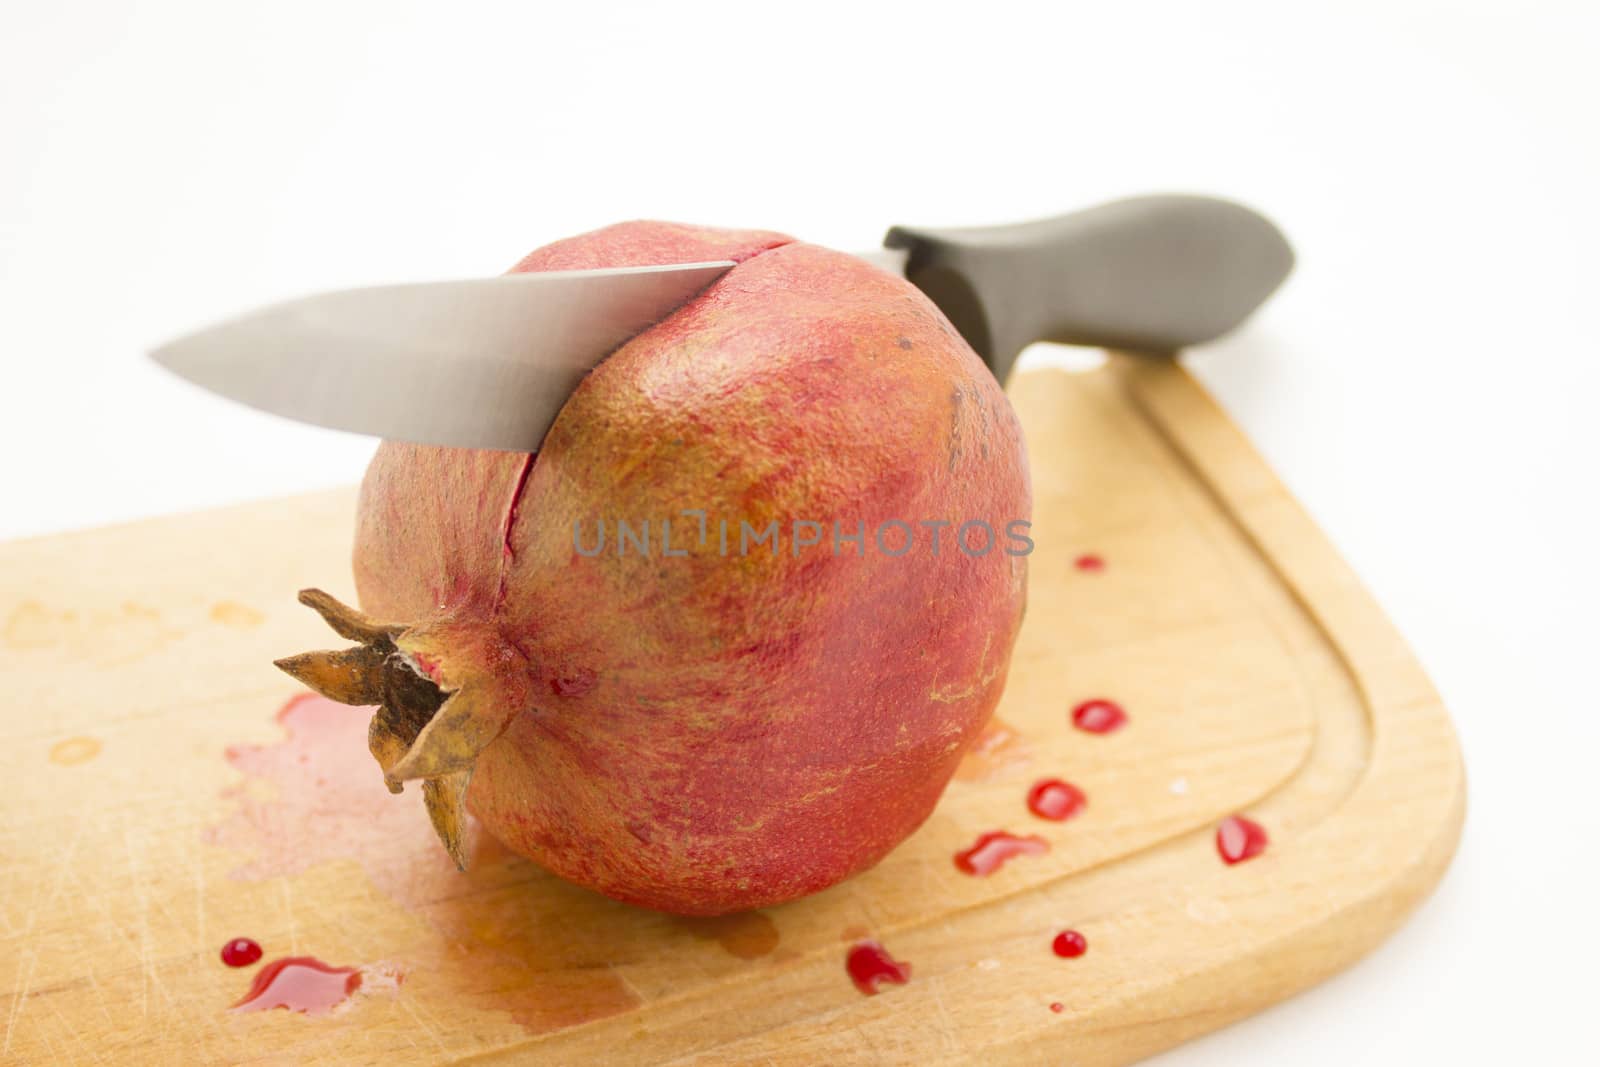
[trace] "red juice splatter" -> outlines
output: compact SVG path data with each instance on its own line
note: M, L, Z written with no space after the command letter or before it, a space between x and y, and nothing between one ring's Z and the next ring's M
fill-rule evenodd
M366 743L372 710L345 706L308 693L287 702L276 716L281 732L272 742L232 745L225 755L242 780L223 791L232 813L203 832L205 841L238 853L241 865L229 872L232 879L254 882L293 875L326 864L359 863L364 880L424 925L426 937L408 944L407 970L431 972L472 1004L505 1013L529 1034L543 1034L633 1010L641 1000L611 968L589 966L589 938L572 935L602 920L575 918L549 906L548 892L504 892L510 886L547 880L541 871L507 850L469 818L466 831L473 856L470 872L461 874L431 831L420 788L391 796ZM387 991L389 981L380 962L361 961L361 998ZM530 967L530 960L543 960L548 970Z
M1073 723L1078 729L1095 734L1107 734L1119 729L1127 723L1127 713L1117 703L1103 699L1093 699L1077 705L1072 712Z
M1076 930L1066 930L1058 934L1052 942L1052 949L1056 955L1065 958L1076 958L1083 955L1088 948L1086 938Z
M846 968L858 990L865 995L876 995L882 982L904 985L911 975L911 965L893 959L877 941L864 941L854 946L847 957Z
M313 1016L326 1014L348 999L362 985L360 969L335 967L311 957L288 957L270 962L258 972L248 992L231 1010L237 1012L254 1012L283 1008Z
M242 967L251 965L261 959L263 952L260 945L250 938L236 938L225 944L221 950L220 956L223 963L230 967Z
M1034 785L1027 795L1027 804L1030 811L1037 816L1055 821L1066 820L1081 811L1088 801L1085 794L1075 786L1060 779L1044 779Z
M1035 835L1020 836L1004 831L995 831L982 834L971 848L957 853L954 858L955 866L965 873L978 876L986 876L998 870L1008 860L1019 855L1038 855L1049 851L1048 841Z
M1055 1013L1060 1013L1064 1011L1064 1004L1060 1002L1052 1002L1049 1006L1050 1010Z
M1075 567L1080 571L1092 573L1097 573L1105 570L1105 561L1101 556L1094 554L1079 555L1075 561Z
M399 796L390 795L365 743L371 710L340 705L314 694L302 694L286 703L276 716L288 737L271 744L230 746L225 752L229 764L248 778L268 784L264 790L241 783L224 790L223 798L237 802L236 813L204 833L207 841L245 854L249 859L230 874L234 879L253 880L297 874L323 863L355 859L390 896L402 898L416 876L409 863L398 862L399 845L416 839L418 853L424 844L438 845L412 833L419 823L427 825L420 790L411 789Z
M221 792L236 808L228 818L202 832L205 841L243 854L246 862L229 873L234 880L251 881L294 875L326 863L357 861L377 889L409 910L447 898L461 887L461 874L430 833L421 789L409 788L398 796L390 794L366 743L371 709L345 706L311 693L290 699L276 715L287 736L275 743L229 746L226 761L248 779ZM475 868L491 866L508 854L469 820Z
M1218 827L1216 835L1216 847L1223 860L1230 865L1245 861L1263 853L1269 841L1268 834L1262 826L1243 816L1234 815L1224 819Z

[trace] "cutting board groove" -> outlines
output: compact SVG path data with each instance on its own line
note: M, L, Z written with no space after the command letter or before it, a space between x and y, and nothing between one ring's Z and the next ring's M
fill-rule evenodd
M1116 356L1096 371L1019 373L1009 390L1027 431L1037 499L1029 610L998 716L1016 740L967 766L927 825L875 870L816 897L742 918L692 923L621 906L560 882L483 840L472 874L456 876L433 843L413 792L391 804L359 751L360 716L311 744L273 716L294 691L268 661L324 640L291 591L315 583L346 596L352 498L347 490L0 546L0 665L9 681L0 728L7 819L0 826L0 1062L337 1062L410 1059L569 1063L1128 1062L1263 1008L1351 963L1391 933L1444 872L1459 833L1466 788L1449 718L1403 641L1233 425L1179 365ZM216 961L221 943L240 934L260 939L270 957L303 953L405 974L399 990L376 990L331 1017L226 1013L250 977ZM981 832L1002 827L1046 836L1053 848L982 880L960 875L950 858ZM914 968L911 982L865 998L847 980L842 963L851 940L874 936ZM1088 811L1061 825L1032 819L1022 798L1035 778L1060 775L1086 789ZM1235 868L1222 865L1211 841L1218 819L1242 810L1271 831L1269 851ZM1088 697L1112 697L1130 710L1129 727L1101 738L1070 729L1067 710ZM1050 938L1067 925L1089 936L1089 953L1069 962L1050 953ZM1075 566L1086 551L1105 557L1100 573Z

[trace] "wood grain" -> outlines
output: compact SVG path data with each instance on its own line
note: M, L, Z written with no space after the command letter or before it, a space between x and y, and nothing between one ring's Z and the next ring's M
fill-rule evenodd
M457 876L434 842L413 790L391 802L365 756L297 746L273 716L295 690L269 660L323 642L319 621L293 603L293 590L316 583L346 597L352 496L342 491L0 546L0 666L7 680L0 725L4 818L0 835L0 1063L353 1062L472 1059L574 1063L1128 1062L1257 1010L1336 971L1379 943L1435 884L1454 850L1464 807L1464 777L1448 717L1399 636L1230 422L1177 365L1116 358L1096 372L1019 374L1010 392L1027 429L1037 497L1029 612L999 715L1017 740L954 782L932 820L874 871L808 900L748 916L694 923L625 907L565 884L482 840L473 873ZM331 1017L227 1013L250 977L217 961L220 945L241 934L262 941L269 958L300 953L404 974L399 990L378 990ZM958 873L951 854L996 827L1044 835L1053 848L980 880ZM851 939L872 935L913 966L912 982L865 998L847 981L842 962ZM1212 846L1216 821L1242 810L1268 827L1274 842L1261 858L1226 868ZM1086 790L1089 809L1061 825L1031 818L1022 799L1034 779L1058 774ZM1132 717L1124 731L1095 737L1068 726L1071 705L1094 696L1119 700ZM1088 936L1090 952L1071 962L1052 955L1049 940L1066 925ZM1101 573L1074 566L1089 551L1106 559Z

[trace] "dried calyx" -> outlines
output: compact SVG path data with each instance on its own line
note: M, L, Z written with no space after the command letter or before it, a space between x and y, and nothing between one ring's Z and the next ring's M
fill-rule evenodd
M315 610L339 636L358 643L352 648L304 653L275 661L277 666L323 696L353 706L378 706L369 726L368 743L391 793L401 793L404 781L420 779L427 810L435 830L459 869L465 870L465 796L477 755L502 732L517 708L497 687L493 668L521 657L490 629L445 618L414 626L377 621L318 589L300 592L299 601Z

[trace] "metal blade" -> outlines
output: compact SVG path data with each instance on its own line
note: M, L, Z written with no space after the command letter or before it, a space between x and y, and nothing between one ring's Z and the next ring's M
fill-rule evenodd
M193 383L252 407L318 425L396 440L477 448L534 451L574 389L594 366L632 337L662 319L734 266L730 261L676 265L520 274L480 279L363 288L328 292L269 306L175 340L150 353L157 362Z

